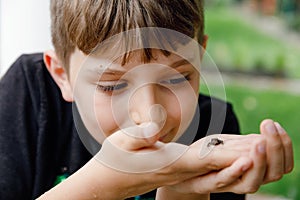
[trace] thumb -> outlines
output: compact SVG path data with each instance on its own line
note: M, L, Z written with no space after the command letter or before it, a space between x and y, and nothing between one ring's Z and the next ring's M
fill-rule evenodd
M136 126L133 126L117 131L107 138L108 142L109 142L115 146L126 151L134 151L147 148L153 146L158 140L160 136L158 134L160 130L159 126L155 123L151 122L147 123L144 123L140 125Z
M143 173L153 171L161 168L174 161L174 157L177 158L173 153L168 150L167 146L160 142L157 142L159 138L159 134L158 134L160 130L157 124L153 123L148 123L137 126L129 127L125 129L120 130L116 132L104 140L100 151L95 155L95 159L105 165L117 170L125 172L136 173ZM169 155L168 159L159 159L163 155Z

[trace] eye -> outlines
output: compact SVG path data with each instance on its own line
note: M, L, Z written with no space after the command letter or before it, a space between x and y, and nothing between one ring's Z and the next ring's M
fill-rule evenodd
M97 90L102 91L100 92L110 93L116 91L121 90L127 87L128 85L128 83L124 82L121 83L117 82L112 82L114 83L108 82L99 82L97 85Z
M186 76L181 76L175 77L165 80L161 81L162 84L171 84L173 85L182 83L190 80L190 75L184 75Z

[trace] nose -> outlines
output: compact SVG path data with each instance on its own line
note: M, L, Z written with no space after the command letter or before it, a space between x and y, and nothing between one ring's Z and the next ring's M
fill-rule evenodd
M158 124L159 125L163 125L166 119L167 115L166 111L163 105L163 97L160 95L159 86L154 84L149 84L141 87L136 90L131 97L130 100L129 104L130 106L129 110L131 117L135 124L140 124L148 122L153 122Z

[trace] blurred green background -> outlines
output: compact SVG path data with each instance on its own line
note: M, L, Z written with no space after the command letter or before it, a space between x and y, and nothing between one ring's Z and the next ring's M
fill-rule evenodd
M224 80L226 93L226 100L232 103L240 122L242 133L259 133L259 125L262 120L266 118L271 118L276 121L280 122L290 135L293 141L295 156L295 167L292 173L285 176L280 181L263 186L258 193L263 193L283 196L289 199L300 199L300 147L300 52L300 1L296 0L226 0L207 0L205 5L206 27L206 32L209 36L208 46L207 51L221 72L225 76ZM211 94L203 81L201 87L201 92L222 98L222 92L223 86L216 83L215 85L210 83L209 88L214 88Z

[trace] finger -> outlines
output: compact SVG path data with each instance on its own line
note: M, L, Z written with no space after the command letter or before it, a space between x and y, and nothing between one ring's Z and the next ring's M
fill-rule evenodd
M281 179L281 178L284 173L284 148L282 143L281 138L273 121L268 119L263 121L260 126L260 130L262 135L266 136L267 148L267 160L268 162L267 169L264 180L264 183L266 183L274 181Z
M253 193L257 191L262 183L263 183L265 171L266 171L266 142L262 139L257 139L255 142L254 148L251 150L250 155L253 161L253 166L235 183L229 186L223 188L223 191L232 192L243 194L248 193Z
M246 157L242 157L238 159L237 159L232 165L217 172L213 172L191 179L187 180L180 184L176 185L176 189L182 192L183 193L195 193L202 194L214 192L222 192L224 187L231 184L239 179L240 176L252 166L252 161L250 158Z
M248 157L241 157L235 161L232 165L216 173L214 186L215 184L218 189L219 187L218 191L220 191L220 188L224 188L226 186L231 184L239 179L252 165L253 164L251 159Z
M159 169L167 165L172 161L173 157L166 153L165 154L161 153L160 149L165 149L165 145L162 143L157 141L159 137L158 133L159 131L158 127L154 124L147 124L149 125L135 126L126 128L118 131L114 133L105 139L100 150L94 157L98 161L106 166L107 166L116 170L128 173L142 173L151 172Z
M128 151L133 151L152 146L158 141L159 137L159 128L157 124L155 123L145 123L138 126L134 126L123 129L116 132L111 135L106 139L115 146Z
M276 127L280 137L283 145L284 155L284 173L288 173L291 172L294 166L294 161L293 150L292 143L291 139L287 133L278 122L276 122L274 123Z

